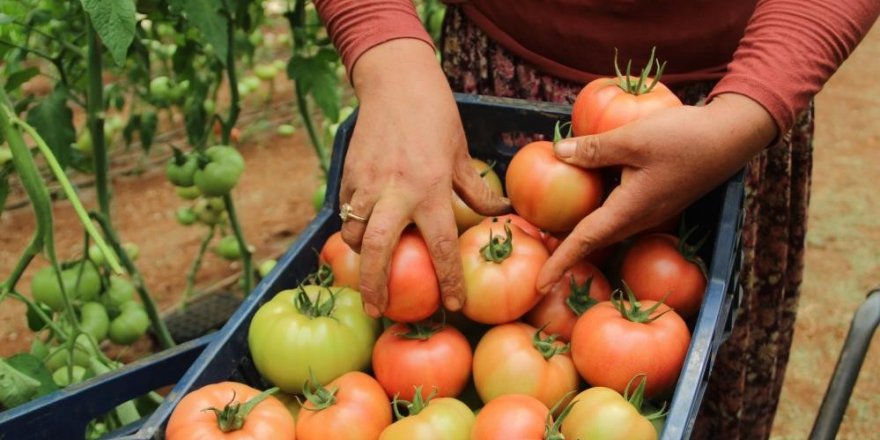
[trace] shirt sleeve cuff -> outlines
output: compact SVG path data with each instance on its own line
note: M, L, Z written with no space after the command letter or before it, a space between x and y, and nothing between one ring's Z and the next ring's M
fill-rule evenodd
M779 130L780 135L786 133L792 126L796 116L794 110L782 96L764 83L755 78L740 74L731 74L723 77L716 85L708 97L708 101L723 93L734 93L746 96L755 101L765 108L774 120Z

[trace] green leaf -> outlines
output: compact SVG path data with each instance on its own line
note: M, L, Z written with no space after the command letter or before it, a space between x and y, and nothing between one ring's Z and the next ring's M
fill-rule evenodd
M185 12L188 22L199 30L207 43L211 44L220 62L225 64L229 49L227 39L227 20L221 9L223 5L222 1L218 0L171 0L171 5Z
M23 404L35 398L41 385L40 381L18 370L7 361L0 358L0 406L7 408L12 408Z
M32 67L20 70L19 70L9 75L3 88L8 92L13 90L17 88L22 84L26 82L38 74L39 74L39 68L35 67Z
M123 131L123 137L126 147L130 146L133 140L134 133L140 130L141 121L141 117L138 113L130 117Z
M125 61L128 49L134 39L136 28L136 8L133 0L81 0L82 6L89 16L92 24L104 44L109 50L117 65L122 66Z
M143 151L148 152L152 145L158 122L158 118L156 112L148 111L141 115L140 128L140 138Z
M289 78L298 82L306 93L310 93L326 117L334 122L339 119L340 99L338 80L336 74L336 65L338 61L338 57L333 50L321 50L316 55L309 57L295 56L291 58L287 69Z
M35 398L52 392L58 389L51 376L51 372L47 369L42 361L37 357L28 353L22 353L9 357L6 361L10 366L36 380L40 383Z
M55 91L44 100L29 110L27 116L27 122L37 130L51 149L62 167L66 167L70 163L71 145L76 140L76 136L72 118L72 112L67 104L67 94L65 89L56 87Z

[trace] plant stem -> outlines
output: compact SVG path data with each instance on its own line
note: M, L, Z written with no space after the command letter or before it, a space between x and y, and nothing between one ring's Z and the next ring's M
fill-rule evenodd
M105 257L109 266L115 273L120 274L122 270L115 256L110 251L107 243L92 223L75 190L49 147L35 129L24 121L17 118L12 121L30 135L36 143L39 149L71 204L78 218L91 238L101 250Z
M203 239L201 243L196 257L191 266L187 276L186 289L179 305L179 311L184 312L193 293L195 281L195 277L198 272L205 254L210 243L214 236L216 230L215 226L211 226L208 232Z
M105 217L100 213L93 212L91 216L99 223L112 246L132 280L150 320L154 331L159 342L163 349L173 347L175 343L168 330L164 322L159 315L157 307L146 288L142 277L138 270L122 247L115 231Z
M298 110L309 135L310 140L318 158L320 167L326 179L329 169L329 160L326 154L326 151L315 128L315 126L309 111L308 103L303 89L299 82L296 82L295 87L296 97Z
M88 38L88 76L87 109L88 123L93 145L93 152L97 197L101 213L108 219L111 219L110 209L110 192L108 175L109 163L104 134L103 94L101 46L97 33L92 25L91 20L87 18Z
M227 36L228 48L226 60L226 68L230 93L230 109L226 121L222 125L222 143L229 146L231 132L237 121L240 111L240 95L239 95L234 52L235 40L234 18L227 0L223 0L224 8L226 12L227 26Z
M227 194L223 196L225 207L229 216L229 221L241 251L241 258L243 263L244 277L244 290L246 295L249 294L253 286L252 254L248 247L240 224L238 220L231 194Z

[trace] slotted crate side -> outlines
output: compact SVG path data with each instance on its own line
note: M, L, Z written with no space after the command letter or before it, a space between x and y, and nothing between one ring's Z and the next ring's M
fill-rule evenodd
M75 439L84 437L87 424L93 419L106 413L122 403L176 382L210 341L213 335L207 335L134 362L118 370L50 394L12 409L0 413L0 439L52 438L63 439Z
M162 406L145 422L137 433L123 438L131 440L163 439L164 424L184 394L205 385L235 378L259 387L267 385L252 366L247 345L247 332L250 321L257 309L281 290L293 288L316 267L318 251L329 236L340 228L338 197L343 162L356 117L357 111L341 125L335 141L325 203L322 209L276 266L275 270L257 286L177 384ZM733 274L735 235L742 189L741 180L733 179L730 183L715 190L688 209L685 217L689 224L702 224L708 226L709 242L714 246L701 248L700 254L710 265L710 281L703 307L697 320L687 360L673 398L667 426L673 423L684 423L664 432L663 439L682 438L690 431L705 388L705 377L721 339L731 301L728 290ZM516 149L502 142L501 133L512 132L541 133L549 140L556 122L569 119L569 106L481 96L455 94L473 157L497 161L496 170L503 181L507 163Z

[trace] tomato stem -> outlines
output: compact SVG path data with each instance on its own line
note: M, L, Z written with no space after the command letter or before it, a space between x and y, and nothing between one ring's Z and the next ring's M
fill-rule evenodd
M326 317L331 315L335 307L335 293L328 287L326 289L329 294L329 299L325 301L321 301L321 294L324 293L320 291L313 302L301 284L299 287L298 286L298 293L294 299L295 306L303 314L312 318L322 317Z
M395 333L395 335L404 339L415 340L428 340L435 334L441 331L445 327L445 323L435 324L428 321L421 323L406 323L402 324L410 331Z
M615 72L618 79L618 86L627 93L632 94L637 96L643 94L650 93L659 82L666 65L665 61L661 63L656 57L656 46L652 48L647 64L642 70L637 81L633 81L634 79L631 75L632 59L628 60L625 75L621 73L618 63L618 52L615 47L614 64ZM653 77L650 84L647 83L648 78L656 66L656 73Z
M553 143L557 142L563 139L571 137L572 133L572 122L568 121L561 123L557 120L554 131L554 136ZM568 132L564 137L561 132L563 127L568 127Z
M509 226L505 223L504 227L506 236L503 241L498 236L494 236L492 231L490 228L489 237L489 243L483 247L480 251L486 261L490 261L499 264L508 258L512 252L512 232Z
M338 391L338 387L333 387L332 389L328 389L322 386L314 375L313 371L309 368L309 374L310 378L305 382L303 389L303 393L307 400L312 404L311 408L304 405L301 408L312 411L320 411L329 407L336 403L336 394Z
M705 279L708 280L708 271L705 263L697 254L709 237L708 233L703 236L696 244L692 246L687 243L688 239L695 233L699 226L695 226L682 234L678 244L678 251L686 261L690 262L696 265L700 270Z
M570 350L570 344L558 345L557 342L559 335L552 334L547 336L547 338L542 338L541 334L548 324L545 324L538 329L533 336L533 345L546 360L551 358L556 355L566 353Z
M426 397L422 397L422 386L415 386L415 392L412 402L400 399L396 395L391 403L395 414L398 420L402 419L408 416L413 416L418 414L427 407L432 399L436 396L438 391L436 387L433 388L430 394ZM403 404L407 410L407 416L402 415L399 409L399 404Z
M571 292L566 301L567 306L574 312L576 316L580 316L587 310L600 302L590 296L591 286L594 278L591 274L583 284L579 286L573 274L570 279L570 290Z
M629 380L624 390L623 398L635 407L640 413L644 402L644 396L646 388L647 375L643 373L639 373ZM629 393L634 382L639 378L641 379L631 396Z
M623 317L632 322L649 324L673 309L669 308L655 316L652 316L657 309L663 304L671 292L667 292L662 299L647 309L641 310L641 304L636 298L632 291L625 282L622 282L623 286L623 291L619 289L612 293L611 300L612 305L620 312ZM623 299L624 292L627 296L627 300ZM628 310L625 303L629 303L630 307Z
M204 409L201 411L211 411L215 413L217 417L218 428L221 432L226 433L239 430L244 426L247 417L252 410L259 404L272 395L279 391L279 388L274 387L262 392L253 398L243 404L235 401L235 395L234 391L231 399L222 410L213 407Z

